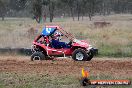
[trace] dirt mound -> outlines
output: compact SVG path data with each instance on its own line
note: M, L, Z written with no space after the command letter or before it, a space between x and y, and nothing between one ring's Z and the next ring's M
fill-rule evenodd
M132 61L130 60L93 60L89 62L80 62L74 61L70 59L64 59L52 61L52 60L41 61L37 61L33 62L27 59L21 60L15 59L15 57L11 57L4 60L0 60L0 72L8 72L25 73L36 73L40 74L57 75L69 75L71 74L80 75L82 67L90 69L90 74L94 75L103 74L110 74L114 76L119 76L132 77Z

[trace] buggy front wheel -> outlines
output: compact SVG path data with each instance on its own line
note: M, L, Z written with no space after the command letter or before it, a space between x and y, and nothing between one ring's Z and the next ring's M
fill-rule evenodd
M88 56L85 50L81 49L77 49L73 52L72 57L73 59L77 61L86 61L88 57Z

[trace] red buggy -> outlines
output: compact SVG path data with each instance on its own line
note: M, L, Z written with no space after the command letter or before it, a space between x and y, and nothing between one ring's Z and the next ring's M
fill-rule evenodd
M33 54L31 55L31 59L32 61L37 60L45 60L49 58L58 57L71 57L74 59L72 60L81 61L90 61L93 57L95 53L97 50L98 49L94 49L90 44L83 40L79 40L74 37L69 33L62 29L61 27L57 26L46 26L45 28L44 26L42 33L34 40L32 48ZM58 37L62 37L61 40L58 41L61 41L55 44L53 42L54 35L55 35L59 32L61 35ZM59 46L60 47L55 47L55 46ZM65 45L66 47L62 46Z

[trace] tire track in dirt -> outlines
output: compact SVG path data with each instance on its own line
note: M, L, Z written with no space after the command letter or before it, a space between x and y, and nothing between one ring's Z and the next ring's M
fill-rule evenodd
M85 62L81 61L81 62L74 61L70 59L64 59L52 61L53 60L37 61L33 62L25 59L25 60L12 59L10 58L11 59L4 60L0 60L0 72L7 72L24 73L32 73L54 75L68 75L72 74L76 75L80 75L82 67L90 69L90 74L96 75L99 74L110 74L114 76L119 76L132 77L132 61L130 60L93 60L89 62ZM13 58L15 57L11 57Z

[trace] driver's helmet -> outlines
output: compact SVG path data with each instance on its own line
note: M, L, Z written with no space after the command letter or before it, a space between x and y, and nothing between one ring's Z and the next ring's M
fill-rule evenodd
M62 34L59 32L55 32L53 36L55 36L53 38L57 40L59 40L59 39Z

